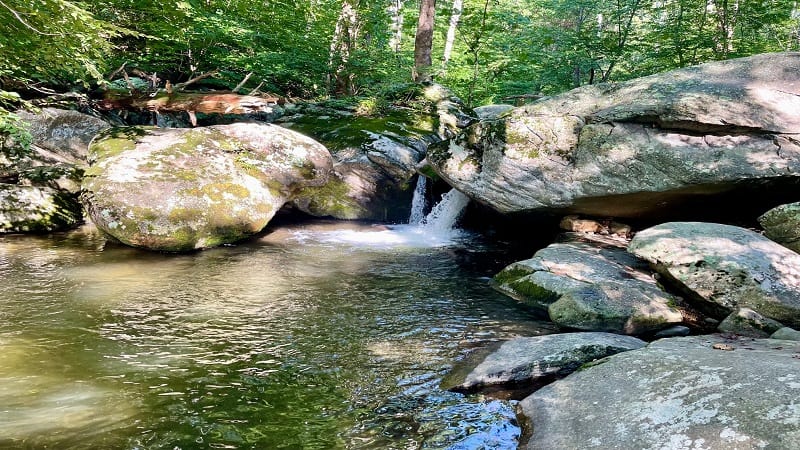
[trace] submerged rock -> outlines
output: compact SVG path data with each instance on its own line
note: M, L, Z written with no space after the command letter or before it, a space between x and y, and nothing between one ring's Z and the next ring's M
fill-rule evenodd
M772 240L796 252L800 252L800 203L792 203L778 206L768 211L758 218L759 222L764 229L766 236Z
M717 336L699 336L659 340L642 349L617 354L541 389L519 404L533 431L527 449L690 448L796 448L800 438L800 409L797 404L800 377L798 373L800 344L788 345L789 341L755 340L728 343ZM715 347L730 346L733 351L716 351Z
M793 327L800 326L800 255L752 231L728 225L694 222L673 222L659 225L640 232L634 237L629 246L629 251L653 264L657 271L686 293L686 301L692 301L698 308L715 318L722 319L739 308L746 307L764 316Z
M469 393L481 391L517 390L528 393L543 385L572 373L586 363L617 353L645 347L645 342L633 337L607 333L593 333L569 333L517 338L506 342L496 351L490 354L461 380L450 380L447 389Z
M672 297L660 288L647 270L647 266L622 249L603 245L578 242L552 244L536 253L533 258L511 264L493 278L497 289L525 303L548 311L551 320L559 325L589 331L606 331L629 334L641 334L655 331L683 322L680 311L670 306L673 302Z
M83 186L86 192L83 199L90 217L100 229L124 243L133 246L165 251L186 251L238 241L263 229L281 206L303 189L324 184L331 168L330 155L322 145L300 134L272 125L247 123L190 129L158 129L134 128L112 129L93 143L91 150L93 165L88 171Z
M80 204L74 196L69 193L46 187L25 186L6 184L0 184L0 233L39 232L44 232L64 230L75 227L83 221L83 214Z
M616 84L590 85L518 108L495 119L474 125L456 138L431 148L427 158L444 180L472 198L503 213L528 213L554 210L606 217L640 217L658 215L687 200L704 198L737 189L777 182L796 183L800 180L800 146L794 137L800 129L800 53L778 53L704 64Z

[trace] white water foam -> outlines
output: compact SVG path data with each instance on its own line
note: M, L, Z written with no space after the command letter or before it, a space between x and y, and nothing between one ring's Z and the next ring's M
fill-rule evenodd
M384 249L391 248L422 248L443 247L456 244L470 235L466 232L454 227L469 202L469 198L454 189L442 196L442 199L425 218L421 220L419 224L362 226L355 229L349 228L336 230L314 231L296 231L292 234L298 240L308 242L317 242L327 244L340 244L353 246Z
M409 225L420 225L425 218L426 199L425 197L427 185L427 176L419 175L413 195L409 220Z

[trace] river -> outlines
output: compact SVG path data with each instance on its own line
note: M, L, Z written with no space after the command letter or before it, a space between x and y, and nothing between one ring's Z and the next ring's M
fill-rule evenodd
M472 350L504 338L552 332L550 325L535 321L530 312L488 287L488 277L504 264L504 250L477 236L462 234L450 242L418 241L403 232L365 224L318 221L277 226L244 243L183 255L158 254L110 243L92 227L44 236L0 236L0 275L3 285L0 307L0 448L251 449L294 448L313 449L516 448L519 432L512 403L491 399L441 391L437 384L454 363Z

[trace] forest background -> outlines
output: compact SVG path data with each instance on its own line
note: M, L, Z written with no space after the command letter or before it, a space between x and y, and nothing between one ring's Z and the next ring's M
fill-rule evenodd
M176 84L205 75L195 88L265 92L294 99L330 99L381 102L413 77L433 80L450 88L470 106L506 102L560 92L586 84L619 81L711 60L726 59L758 53L800 49L800 5L797 0L438 0L182 0L117 0L95 1L42 0L0 0L0 133L8 135L20 130L12 111L22 98L66 91L92 92L102 88L124 68L126 72L138 73L161 84ZM430 66L420 65L420 45L430 48ZM432 45L425 42L425 30Z

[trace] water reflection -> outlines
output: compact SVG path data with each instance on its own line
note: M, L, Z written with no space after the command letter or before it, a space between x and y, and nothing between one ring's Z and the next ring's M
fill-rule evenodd
M0 308L0 423L0 446L115 448L474 448L479 441L488 448L515 448L518 432L509 403L469 398L438 390L439 380L459 355L498 339L550 331L512 301L488 289L478 263L459 268L461 246L470 245L471 258L478 258L484 246L468 240L452 241L447 246L363 245L331 241L330 235L342 235L341 223L286 227L245 244L186 255L153 254L108 243L92 229L46 237L0 236L0 275L6 285ZM346 235L377 231L345 225Z

